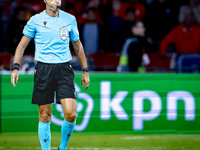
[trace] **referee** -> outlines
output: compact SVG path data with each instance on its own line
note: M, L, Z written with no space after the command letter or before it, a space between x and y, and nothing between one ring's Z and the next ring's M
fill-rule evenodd
M24 35L21 40L16 50L14 58L14 63L12 69L11 82L15 88L15 78L18 83L19 73L19 65L22 59L24 51L31 39L34 38L35 44L35 59L37 62L35 69L34 78L34 88L32 98L32 104L37 104L39 108L39 120L38 133L41 146L43 150L50 150L51 136L50 128L51 116L51 105L54 101L54 91L56 91L56 103L62 104L65 119L64 120L61 131L61 142L58 150L66 150L68 142L74 129L76 117L76 103L74 79L74 73L72 68L69 62L72 58L69 47L69 42L72 41L75 52L78 58L83 69L83 73L81 81L81 86L85 82L84 90L86 90L89 86L90 81L88 71L85 55L82 44L79 39L79 35L76 21L75 17L59 9L61 5L61 0L44 0L46 4L46 9L42 12L31 17L27 24L24 28L23 33Z

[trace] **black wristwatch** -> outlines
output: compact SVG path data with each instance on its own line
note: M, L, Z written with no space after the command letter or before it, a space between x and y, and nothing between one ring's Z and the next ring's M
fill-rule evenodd
M89 68L84 68L83 71L88 72L89 72Z
M18 63L14 63L12 66L11 70L13 71L13 70L17 69L19 72L20 65Z

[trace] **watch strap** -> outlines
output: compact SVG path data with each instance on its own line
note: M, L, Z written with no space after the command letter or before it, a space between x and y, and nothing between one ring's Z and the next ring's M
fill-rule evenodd
M83 71L88 72L89 72L89 68L84 68Z
M13 71L13 70L17 69L19 72L20 66L18 63L14 63L12 66L11 70Z

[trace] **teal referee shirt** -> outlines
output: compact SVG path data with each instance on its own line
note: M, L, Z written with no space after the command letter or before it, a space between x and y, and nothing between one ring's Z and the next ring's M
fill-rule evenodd
M59 10L59 15L55 17L48 16L45 9L44 11L31 17L27 24L24 28L23 33L26 37L30 38L34 38L35 44L35 60L38 61L46 63L61 63L70 61L72 58L71 53L69 47L69 43L70 41L75 42L79 40L79 35L77 27L77 23L75 17L61 10Z

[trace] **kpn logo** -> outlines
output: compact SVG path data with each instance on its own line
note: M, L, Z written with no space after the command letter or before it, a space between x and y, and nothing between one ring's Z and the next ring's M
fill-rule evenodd
M81 92L81 90L77 84L75 84L76 93L77 109L77 118L76 124L74 130L79 131L83 131L87 126L89 122L91 114L93 110L94 104L92 97L86 93ZM59 126L62 126L64 118L64 116L62 106L63 105L54 103L53 105L52 103L52 123L53 123Z
M145 130L144 125L149 122L155 121L156 119L170 123L178 119L178 111L183 110L185 111L180 115L185 117L184 118L185 121L194 121L196 113L195 111L196 107L195 97L188 91L179 91L181 90L173 91L168 91L161 97L158 92L146 89L137 91L132 89L121 91L116 90L112 85L111 81L102 81L97 85L100 85L100 91L96 91L97 94L99 94L99 101L94 101L92 97L88 94L81 91L77 84L75 84L76 91L77 105L77 120L75 128L76 131L81 131L85 130L89 123L90 119L95 119L91 115L93 111L94 105L98 108L99 122L99 126L103 126L106 121L114 121L111 119L115 118L119 123L124 121L128 121L130 126L134 130ZM62 106L57 104L53 104L52 113L52 123L61 126L63 122L64 118ZM148 111L144 101L148 101L150 105ZM180 101L184 104L183 108L178 105L178 101ZM128 102L125 106L123 102Z

